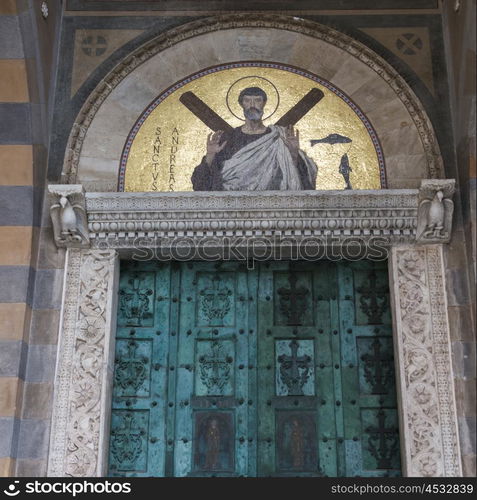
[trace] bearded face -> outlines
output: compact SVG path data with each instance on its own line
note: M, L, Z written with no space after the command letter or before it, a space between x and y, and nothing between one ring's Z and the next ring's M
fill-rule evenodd
M265 104L264 100L262 96L254 96L244 95L241 103L243 110L245 118L252 120L260 120L264 113L264 108Z

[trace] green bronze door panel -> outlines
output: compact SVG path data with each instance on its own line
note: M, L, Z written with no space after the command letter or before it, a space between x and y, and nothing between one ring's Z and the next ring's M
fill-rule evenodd
M398 423L394 369L392 331L389 301L389 294L386 262L373 262L361 261L338 265L340 314L340 330L342 365L342 386L343 396L345 461L341 475L346 476L393 476L400 475L400 465Z
M122 261L121 268L110 446L110 475L117 476L372 476L399 475L400 469L392 342L386 263L356 262L280 262L262 263L252 270L237 262L139 263Z
M247 273L245 267L235 262L215 263L192 262L183 265L181 278L177 380L176 390L174 476L216 476L255 475L254 461L248 458L253 456L254 442L254 398L249 392L249 386L255 387L255 318L248 312L254 307L255 299L249 292L249 279L253 279L253 273Z
M331 298L336 298L334 268L317 263L273 262L262 265L259 279L258 304L259 331L258 342L258 378L260 382L258 401L258 474L262 476L304 476L336 475L336 433L334 403L335 386L331 338L329 334L333 315Z
M165 472L165 458L164 447L166 414L167 370L169 347L169 338L168 334L170 319L169 299L171 270L169 265L159 266L155 263L122 262L119 290L119 296L111 427L110 450L110 476L163 476Z

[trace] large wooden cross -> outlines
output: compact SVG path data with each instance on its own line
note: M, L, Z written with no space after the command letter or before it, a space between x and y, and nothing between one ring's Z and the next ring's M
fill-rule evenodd
M232 132L233 128L198 97L193 92L189 91L182 94L179 99L181 103L185 106L206 125L215 132L220 130L228 134ZM323 92L317 88L313 88L276 122L276 125L283 127L293 126L315 106L324 96Z

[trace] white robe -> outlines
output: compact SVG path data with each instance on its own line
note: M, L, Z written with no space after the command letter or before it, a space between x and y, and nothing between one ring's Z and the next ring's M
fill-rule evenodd
M293 161L289 150L285 142L285 130L281 127L270 125L271 132L243 147L230 158L223 163L222 174L223 189L232 191L249 190L268 190L272 189L289 190L300 190L304 188L302 184L298 170ZM314 186L316 181L317 169L315 162L300 150L299 154L305 165L307 174L310 180L311 185ZM276 188L277 180L281 170L280 186Z

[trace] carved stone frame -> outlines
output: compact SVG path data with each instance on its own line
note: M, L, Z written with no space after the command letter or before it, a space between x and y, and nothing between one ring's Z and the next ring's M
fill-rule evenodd
M266 237L271 247L278 245L278 236L290 236L297 242L308 240L321 244L333 237L344 250L352 245L355 237L365 242L363 256L368 255L371 240L378 237L389 250L390 280L403 469L403 476L462 476L456 412L442 250L450 235L453 184L451 180L424 182L420 190L403 190L319 192L216 193L212 196L202 193L87 193L84 200L87 214L90 248L68 248L67 254L56 373L48 472L48 476L104 476L107 472L108 443L112 387L119 255L129 259L139 243L153 250L168 244L175 238L187 238L190 243L209 238L222 248L232 245L236 236L247 242ZM425 231L436 223L421 207L435 198L437 190L446 193L443 201L442 231ZM59 185L50 191L68 197ZM425 229L416 240L417 227ZM61 225L61 216L52 221Z

